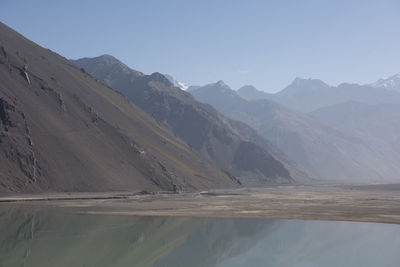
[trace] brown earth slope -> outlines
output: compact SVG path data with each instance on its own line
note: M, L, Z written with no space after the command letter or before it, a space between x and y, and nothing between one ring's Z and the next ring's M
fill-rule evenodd
M235 186L237 182L208 161L202 158L193 150L157 123L149 116L112 89L97 81L62 57L33 43L0 22L0 192L82 191L139 190L185 190Z

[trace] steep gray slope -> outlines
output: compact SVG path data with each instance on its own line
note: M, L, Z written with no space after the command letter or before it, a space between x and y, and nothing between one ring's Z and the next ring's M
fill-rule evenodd
M165 128L161 126L139 108L128 101L120 94L101 83L62 57L33 43L0 22L0 192L80 191L141 190L187 190L233 186L238 183L175 137Z
M190 92L194 95L196 99L202 102L211 104L221 112L231 118L242 121L250 125L279 148L296 162L307 169L321 179L356 179L399 178L400 169L395 160L391 159L392 154L375 142L371 142L364 134L350 129L345 129L321 122L317 119L302 113L295 112L277 103L267 100L261 100L249 101L243 98L236 92L219 82L199 88Z
M84 66L89 73L106 83L120 85L114 88L119 91L158 121L170 129L177 136L184 140L193 148L222 168L239 178L243 183L252 183L291 182L295 168L284 162L278 157L274 147L264 140L262 145L254 143L255 139L262 139L246 125L234 122L221 115L211 106L199 103L188 93L175 87L162 75L158 73L137 77L127 74L121 79L120 75L106 79L102 73L96 71L96 66L102 57L90 59L80 59L73 62L79 66ZM114 66L111 63L109 73L115 73Z

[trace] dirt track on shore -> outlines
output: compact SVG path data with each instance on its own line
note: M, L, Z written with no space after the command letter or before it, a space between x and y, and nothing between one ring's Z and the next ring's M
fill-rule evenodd
M69 208L76 208L77 212L93 214L155 216L221 217L272 218L288 219L354 221L389 223L400 224L400 185L319 185L315 186L305 185L288 185L286 186L273 186L258 188L244 188L232 190L214 190L192 193L169 194L165 193L152 194L122 193L81 193L10 196L0 197L0 205L42 205Z

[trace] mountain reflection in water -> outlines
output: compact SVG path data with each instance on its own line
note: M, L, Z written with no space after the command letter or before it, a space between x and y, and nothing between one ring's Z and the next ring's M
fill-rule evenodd
M396 225L362 223L249 219L217 219L201 218L92 215L77 213L76 209L62 209L12 205L0 207L0 266L155 266L159 267L202 266L302 266L400 266L400 227Z

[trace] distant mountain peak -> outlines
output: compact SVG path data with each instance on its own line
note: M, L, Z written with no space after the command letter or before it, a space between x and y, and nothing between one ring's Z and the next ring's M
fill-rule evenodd
M196 92L204 94L209 94L215 97L218 96L237 98L243 99L236 90L231 89L226 83L221 80L220 81L213 83L207 84L207 85L195 88L191 91L189 87L189 92L192 93Z
M103 55L97 57L89 58L82 58L85 59L89 59L94 61L99 62L106 64L120 64L125 65L117 59L111 55L107 54L103 54Z
M382 88L396 91L400 91L400 73L398 73L388 78L383 78L379 79L375 82L369 85L375 88Z
M143 73L132 69L119 60L113 56L108 54L105 54L100 56L91 58L88 57L82 58L75 60L69 60L75 64L80 66L86 70L92 69L94 68L91 67L96 66L96 71L103 71L107 70L108 72L110 71L109 67L113 67L112 68L114 72L119 72L119 70L123 70L121 71L126 75L133 75L136 77L140 77L144 75ZM111 86L111 84L107 85Z
M276 94L281 95L289 95L313 91L325 89L329 88L329 85L328 85L321 80L317 79L307 78L307 79L296 77L291 84Z
M216 84L218 86L223 87L229 89L231 89L223 80L219 80Z
M291 84L292 85L299 86L307 86L311 85L316 86L321 86L328 87L328 85L326 83L319 79L308 78L304 78L296 77Z
M171 84L170 80L164 75L158 72L155 72L150 75L150 76L152 79L152 80L160 82L167 84Z
M237 90L239 91L243 91L242 92L246 91L253 92L257 92L255 91L259 92L261 90L259 90L252 85L245 85L243 86Z
M99 59L110 60L117 61L118 63L119 59L118 61L114 56L107 54L102 54L104 55L98 56Z
M177 80L172 76L168 74L164 74L165 77L176 87L180 88L182 90L187 90L189 86L188 86L182 82Z
M380 81L384 81L392 79L400 79L400 72L392 76L388 77L383 77L377 80Z

